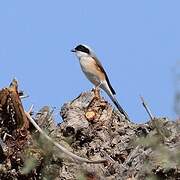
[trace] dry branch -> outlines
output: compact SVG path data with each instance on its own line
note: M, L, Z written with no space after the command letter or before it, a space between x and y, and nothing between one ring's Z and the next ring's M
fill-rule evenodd
M154 118L154 117L150 109L142 96L140 96L142 103L142 104L149 116L152 121Z
M139 125L128 121L106 101L100 97L96 97L93 91L82 94L70 102L65 104L62 108L60 113L63 120L61 124L56 126L53 114L49 107L45 106L34 116L34 120L30 115L33 107L26 113L24 111L18 91L17 81L13 80L10 87L5 88L0 91L0 135L1 139L0 144L0 179L38 179L42 178L51 179L99 179L119 180L134 179L143 180L149 177L155 176L159 178L167 180L172 179L178 179L180 176L180 156L179 152L180 121L174 122L162 118L156 119L152 114L146 103L143 100L143 104L152 121ZM86 163L77 163L77 161L70 161L67 157L71 157L81 162L88 162ZM106 163L101 163L96 159L106 159ZM26 133L22 133L25 129ZM29 127L29 121L31 122Z
M33 119L28 112L25 112L25 113L29 120L40 133L48 140L59 149L64 153L68 155L69 157L74 159L75 160L82 162L91 163L103 163L107 161L105 160L100 160L92 161L85 158L80 157L76 155L69 151L61 145L60 144L56 142L43 131L37 124Z

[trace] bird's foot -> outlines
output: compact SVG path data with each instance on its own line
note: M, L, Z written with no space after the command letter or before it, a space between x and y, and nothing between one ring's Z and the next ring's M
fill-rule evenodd
M93 87L94 97L96 99L100 99L100 91L99 87L95 87L94 89Z

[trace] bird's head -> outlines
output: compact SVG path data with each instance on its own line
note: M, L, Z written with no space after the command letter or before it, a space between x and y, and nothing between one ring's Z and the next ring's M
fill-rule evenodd
M88 45L83 45L81 44L75 47L75 48L71 50L71 52L75 52L75 53L79 59L80 58L90 56L92 56L93 52L90 48L91 47L86 46Z

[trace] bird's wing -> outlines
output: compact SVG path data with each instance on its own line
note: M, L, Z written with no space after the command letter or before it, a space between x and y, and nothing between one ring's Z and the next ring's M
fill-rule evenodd
M116 94L114 89L112 87L108 77L101 63L95 55L93 55L93 57L98 67L105 75L106 80L109 87L113 95L115 95Z

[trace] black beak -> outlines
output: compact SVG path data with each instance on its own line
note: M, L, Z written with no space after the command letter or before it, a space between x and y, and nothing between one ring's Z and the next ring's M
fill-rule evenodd
M74 49L72 49L71 52L76 52L76 50Z

